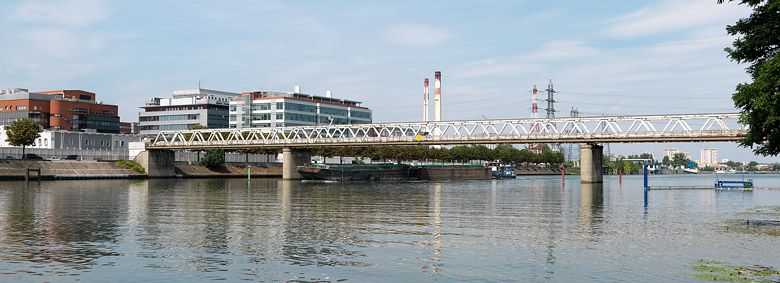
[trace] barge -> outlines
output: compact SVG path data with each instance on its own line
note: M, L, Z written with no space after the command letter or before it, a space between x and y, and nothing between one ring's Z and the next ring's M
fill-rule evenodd
M297 169L304 179L311 180L352 181L406 181L429 180L433 181L454 180L487 180L491 178L491 173L490 168L479 165L433 165L415 166L404 164L379 164L357 165L333 165L315 164L307 166L299 166Z

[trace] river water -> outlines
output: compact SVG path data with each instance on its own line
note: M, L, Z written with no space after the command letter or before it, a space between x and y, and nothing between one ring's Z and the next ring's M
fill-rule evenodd
M517 180L389 183L306 183L273 179L237 180L150 180L60 181L32 183L28 189L23 182L0 182L0 281L60 282L129 281L155 282L223 280L282 281L414 282L427 281L558 281L571 282L594 281L693 281L690 266L700 259L780 267L779 237L721 232L715 229L721 222L755 206L780 205L780 189L761 189L753 192L701 190L650 191L645 205L641 176L625 176L621 185L617 177L607 176L604 185L580 185L575 176L562 184L560 177L524 177ZM713 176L651 176L652 185L712 185ZM780 176L755 176L758 187L780 187Z

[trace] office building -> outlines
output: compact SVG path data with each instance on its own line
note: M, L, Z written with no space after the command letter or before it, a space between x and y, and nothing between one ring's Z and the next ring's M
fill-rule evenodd
M213 129L220 128L228 128L229 108L230 100L241 96L242 94L198 88L200 89L174 91L171 98L154 97L148 101L139 114L139 133L143 136L152 136L166 130L186 130L198 125Z
M27 89L14 88L0 91L0 125L8 125L12 122L19 119L35 119L44 129L74 131L94 131L102 133L119 133L119 125L118 106L106 104L96 100L96 94L81 90L63 90L36 92L31 92Z
M320 96L300 93L300 88L296 87L294 92L262 91L246 92L230 101L230 128L276 127L310 125L349 124L372 123L372 111L366 107L361 106L361 102L344 99L334 98L329 90L325 96Z

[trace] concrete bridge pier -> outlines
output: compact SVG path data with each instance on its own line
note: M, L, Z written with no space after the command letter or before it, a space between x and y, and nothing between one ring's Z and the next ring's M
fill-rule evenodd
M145 150L137 155L133 160L138 163L146 170L148 177L153 178L166 178L175 177L175 152L171 150Z
M596 144L582 144L580 147L580 155L581 183L603 183L603 173L602 169L603 155L603 146Z
M299 180L303 178L297 170L297 166L302 166L310 164L311 160L311 156L310 152L303 150L297 150L289 148L283 148L283 161L282 176L284 180Z

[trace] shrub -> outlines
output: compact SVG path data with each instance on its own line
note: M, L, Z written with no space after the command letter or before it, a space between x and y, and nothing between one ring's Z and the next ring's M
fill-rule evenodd
M129 160L120 160L115 163L116 166L121 168L130 169L139 174L146 174L145 170L141 165L136 162Z
M201 160L199 165L206 167L210 169L215 169L224 166L225 161L224 154L224 150L214 149L212 150L208 150Z

